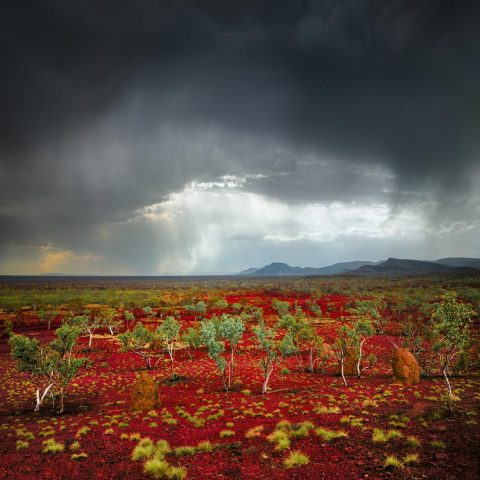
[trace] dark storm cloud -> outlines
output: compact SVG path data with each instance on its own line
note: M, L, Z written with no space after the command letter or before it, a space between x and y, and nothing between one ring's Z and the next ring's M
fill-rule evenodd
M120 223L144 205L159 202L191 180L210 180L226 174L263 174L244 188L284 199L299 201L386 198L384 189L417 191L426 188L451 195L465 195L479 161L480 135L480 40L479 36L480 3L471 1L283 1L204 2L139 0L135 2L92 1L1 2L0 11L1 74L0 79L0 244L42 245L51 241L77 249L86 243L101 223ZM368 174L373 167L393 175L378 179ZM324 159L339 159L344 163L324 165ZM304 159L319 163L315 166L305 166ZM403 202L404 194L398 193L397 200Z

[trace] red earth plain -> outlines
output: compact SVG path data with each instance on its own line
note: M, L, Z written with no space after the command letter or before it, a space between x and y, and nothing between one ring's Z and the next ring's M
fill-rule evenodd
M274 369L267 394L262 395L261 355L253 334L254 320L248 322L238 349L233 389L225 391L217 368L204 346L190 352L182 347L176 352L175 367L178 376L173 382L167 355L150 374L158 385L159 407L145 412L132 411L130 403L132 386L145 366L141 358L133 352L122 352L117 338L102 329L95 333L92 350L87 350L87 336L80 337L76 354L88 357L91 362L72 382L67 393L64 414L56 415L47 401L38 414L34 412L34 388L27 374L18 372L11 357L6 333L0 341L0 479L155 479L145 468L148 456L132 459L133 450L141 443L147 450L162 440L166 462L173 468L155 478L224 479L480 479L480 380L477 363L451 378L457 399L452 413L444 407L445 384L438 370L411 387L393 383L390 364L394 343L402 344L399 326L407 313L394 308L396 300L392 295L380 313L387 319L385 333L372 336L365 342L365 355L374 354L379 360L359 378L347 375L348 386L343 385L335 359L330 359L321 371L307 372L294 358L280 359ZM135 320L154 325L161 323L166 314L177 312L183 331L204 317L234 312L232 304L253 305L262 309L266 324L277 321L277 312L271 306L274 298L302 307L309 320L330 345L339 327L354 320L349 310L360 297L368 299L368 292L329 293L326 287L317 295L289 289L286 281L279 288L264 288L261 283L222 292L229 307L222 309L215 308L212 297L218 298L225 287L197 289L195 296L206 300L207 311L197 316L184 309L180 300L185 291L173 301L153 310L154 314L146 319L141 308L135 309ZM55 318L50 330L33 309L24 309L20 313L3 311L2 320L13 319L14 332L47 341L52 339L62 317ZM44 453L45 444L50 438L61 445L57 453ZM308 308L313 301L321 308L315 314ZM121 305L117 314L123 319Z

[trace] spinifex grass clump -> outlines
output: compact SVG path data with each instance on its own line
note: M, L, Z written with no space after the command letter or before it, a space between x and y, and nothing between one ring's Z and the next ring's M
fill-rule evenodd
M399 438L403 435L401 433L395 430L389 430L386 432L380 429L376 428L374 428L372 434L372 441L375 443L385 443L394 438Z
M65 446L61 443L55 441L55 439L51 438L43 442L43 447L42 452L45 453L50 453L54 454L63 452L65 450Z
M291 439L305 437L309 436L310 432L314 427L313 423L307 421L297 424L293 424L287 420L283 420L278 422L274 431L267 436L267 440L275 444L275 450L280 451L290 448Z
M194 455L196 452L196 448L192 446L178 446L174 451L175 455L177 456Z
M334 431L321 427L319 427L315 429L315 431L316 435L322 437L324 441L329 442L339 438L343 438L348 437L348 433L342 430Z
M152 442L150 438L145 438L140 440L140 441L134 449L131 457L133 461L137 461L143 459L151 457L155 452L155 446L153 442Z
M393 469L402 468L403 464L401 460L399 460L396 456L392 455L388 455L385 460L383 466L387 469Z
M25 449L29 447L29 442L27 441L21 440L17 440L16 443L16 449L18 450Z
M197 452L212 452L214 447L210 441L201 441L196 447Z
M80 461L85 459L88 458L88 454L84 452L80 452L80 453L77 454L77 453L72 454L70 458L73 460Z
M412 447L418 447L421 445L421 441L416 437L412 435L408 435L406 439L408 445Z
M292 468L301 466L306 465L308 464L310 460L308 456L297 450L293 450L285 459L283 463L286 468Z
M132 453L132 460L147 460L144 464L144 473L156 479L160 479L164 478L181 480L185 478L187 474L186 469L170 465L169 463L165 458L166 455L172 451L167 441L162 439L158 441L154 444L150 438L144 438L137 444Z
M414 463L419 463L419 456L420 455L411 453L412 454L407 454L403 459L403 464L408 465Z
M252 428L247 431L245 435L245 438L249 439L261 436L262 432L264 428L263 425L259 425L257 426Z

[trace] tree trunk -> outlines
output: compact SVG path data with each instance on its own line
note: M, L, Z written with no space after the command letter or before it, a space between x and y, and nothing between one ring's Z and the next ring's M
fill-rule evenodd
M93 338L93 332L91 333L89 333L89 338L88 349L91 349L92 348Z
M273 371L274 365L271 365L266 372L266 373L262 387L262 395L266 394L269 380L271 375Z
M308 371L311 373L315 372L314 371L314 367L313 352L313 348L310 348L309 353L308 362Z
M60 389L59 402L59 408L58 413L63 413L64 409L64 397L65 393L63 388Z
M363 345L365 341L365 339L364 339L360 342L359 346L357 364L357 377L360 378L361 376L361 365L363 350Z
M448 365L446 362L443 367L443 373L448 390L448 397L451 398L452 396L452 391L450 382L448 376Z
M144 357L147 369L150 370L152 369L151 363L151 359L150 356L146 355Z
M36 406L34 410L34 412L38 412L46 396L50 390L53 385L54 384L49 384L46 388L41 396L40 395L40 389L41 388L37 387L36 392Z
M344 356L342 355L340 359L340 367L342 379L345 386L348 386L347 383L344 373Z

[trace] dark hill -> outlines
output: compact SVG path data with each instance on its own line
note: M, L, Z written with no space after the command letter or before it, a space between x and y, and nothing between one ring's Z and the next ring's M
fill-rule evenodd
M449 273L463 273L478 272L474 269L465 267L456 267L434 262L408 259L403 259L389 258L389 259L377 265L365 265L349 273L356 275L365 275L369 276L382 275L390 276L401 275L423 275Z

